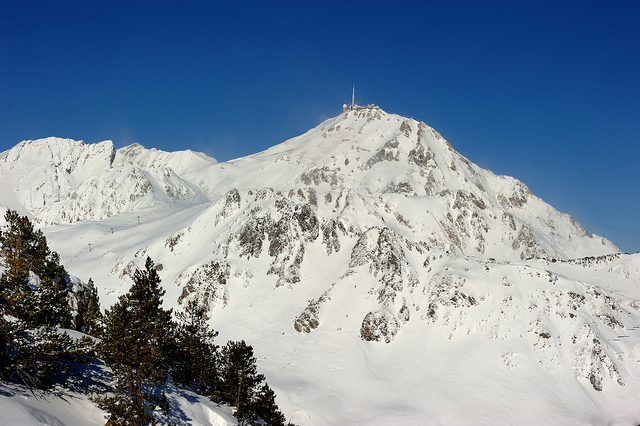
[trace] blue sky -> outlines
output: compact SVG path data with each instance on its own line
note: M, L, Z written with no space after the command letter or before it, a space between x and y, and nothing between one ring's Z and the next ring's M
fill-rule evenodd
M352 84L356 83L356 101L361 104L375 103L387 111L425 121L451 142L455 149L482 167L521 179L533 193L563 212L571 214L591 232L608 237L624 251L640 252L640 1L366 1L138 1L0 0L0 152L24 140L50 136L67 137L92 143L111 138L118 148L134 142L168 151L192 148L223 161L255 153L295 136L340 113L342 104L350 101Z

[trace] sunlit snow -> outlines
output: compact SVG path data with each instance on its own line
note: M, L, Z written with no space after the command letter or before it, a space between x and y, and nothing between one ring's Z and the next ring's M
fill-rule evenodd
M590 234L569 216L553 209L514 178L494 175L459 155L439 133L423 123L387 113L376 107L362 107L334 117L298 137L254 155L223 163L190 151L167 153L134 145L115 151L110 141L94 145L57 139L23 142L0 158L0 204L28 215L42 226L50 245L70 273L96 283L104 309L129 289L131 273L149 256L158 264L166 291L165 306L180 309L178 301L191 296L210 306L210 324L220 332L218 343L243 339L254 348L259 368L276 393L279 406L290 421L300 425L341 424L637 424L640 420L640 254L623 254L606 238ZM4 385L0 393L3 421L26 419L33 423L90 424L104 421L104 416L82 396L34 398ZM204 400L175 391L188 424L225 424ZM56 406L47 418L45 400Z

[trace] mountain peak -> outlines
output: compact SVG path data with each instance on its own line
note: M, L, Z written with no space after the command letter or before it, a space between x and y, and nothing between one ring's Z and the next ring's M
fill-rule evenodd
M284 408L298 423L347 424L374 418L380 424L421 422L424 418L446 418L462 425L474 421L536 423L540 409L570 422L637 413L639 389L634 342L640 311L640 264L637 256L622 255L610 241L590 234L574 220L536 197L524 183L507 176L498 176L463 157L438 132L426 124L369 106L355 107L294 138L256 154L222 163L193 151L166 152L133 145L117 150L60 140L16 146L0 162L0 203L27 212L42 224L68 270L101 284L101 299L107 306L127 291L131 276L148 255L161 266L167 304L175 308L192 299L206 310L221 339L245 339L254 346L278 395L284 394ZM534 399L537 410L523 414ZM351 384L358 382L360 393L355 396ZM495 421L495 412L508 413ZM406 388L415 396L406 400Z
M356 107L324 122L303 134L260 153L226 163L220 168L212 169L208 179L219 197L234 189L241 193L254 189L267 188L284 193L313 190L319 199L336 200L348 193L359 200L383 226L391 226L410 234L410 238L465 255L509 259L522 259L531 257L568 258L608 253L619 251L609 241L591 236L569 216L559 212L533 195L525 184L511 177L499 176L477 166L461 155L434 129L422 122L385 112L376 105ZM321 216L336 218L335 205L326 202L315 207Z
M386 112L376 105L355 106L300 135L257 154L223 163L193 151L166 152L136 144L115 150L111 141L90 145L69 140L51 138L17 145L3 161L21 169L28 163L32 169L44 168L45 174L17 178L22 188L17 201L43 223L101 218L172 200L206 203L236 190L245 199L249 193L268 189L283 194L313 192L320 201L312 208L318 217L335 220L341 219L338 200L351 200L340 209L359 204L364 210L369 225L390 226L410 240L465 255L509 260L539 257L564 259L617 252L617 248L604 239L591 237L581 225L534 196L522 182L506 176L498 176L477 166L461 155L434 129L422 122Z

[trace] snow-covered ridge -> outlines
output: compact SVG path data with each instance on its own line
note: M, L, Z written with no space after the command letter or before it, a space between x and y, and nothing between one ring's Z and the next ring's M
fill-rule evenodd
M145 170L162 169L171 168L177 175L184 176L192 176L200 173L218 162L216 160L201 153L189 150L174 152L167 152L159 150L155 148L147 149L140 144L134 143L134 144L118 149L114 160L114 164L130 164Z
M145 149L138 144L116 150L111 141L89 144L68 139L47 138L33 141L24 141L5 153L0 162L1 204L30 214L40 224L51 224L89 220L97 220L161 203L180 201L205 202L209 199L197 185L180 176L173 168L186 175L190 164L202 167L212 166L216 161L201 154L188 151L173 153Z
M505 258L505 246L510 246L519 258L546 256L566 259L588 255L598 255L619 251L610 241L591 235L569 216L559 212L533 195L522 182L507 176L498 176L477 166L456 152L437 131L423 123L385 112L376 106L349 111L329 120L303 134L255 155L221 164L217 167L208 169L207 180L215 190L214 196L222 198L228 191L237 190L241 193L253 190L268 189L285 194L292 192L314 190L319 201L317 211L320 216L335 218L335 206L326 200L339 200L341 194L349 193L362 201L389 226L403 228L421 239L435 241L449 249L469 255Z
M640 327L640 257L622 254L609 240L588 233L581 225L532 194L524 183L507 176L497 176L462 157L433 127L371 106L350 110L264 152L222 163L193 152L167 153L134 145L121 149L82 181L79 165L70 174L41 154L42 175L19 181L26 168L12 150L0 163L0 181L12 197L0 193L0 204L19 209L50 225L44 230L69 272L97 283L106 307L128 288L131 274L149 255L161 266L168 308L192 298L207 306L213 328L221 332L220 339L245 339L254 349L287 417L300 424L416 424L428 418L444 424L535 424L545 419L559 424L640 422Z
M617 248L607 240L590 235L570 217L557 211L533 195L524 184L510 177L496 175L475 165L455 151L437 131L423 123L385 112L375 105L350 110L321 124L302 135L257 154L221 164L203 154L190 151L169 153L135 144L116 151L110 141L90 145L66 139L52 138L23 142L8 152L0 162L0 177L5 187L0 202L29 213L40 223L47 224L100 219L166 202L187 201L198 203L215 202L233 190L241 192L268 189L283 193L311 189L323 200L336 200L347 191L361 200L383 224L404 229L420 239L463 254L490 257L512 259L544 256L564 259L617 252ZM325 207L332 203L320 202L315 212L322 217L336 219L336 214Z

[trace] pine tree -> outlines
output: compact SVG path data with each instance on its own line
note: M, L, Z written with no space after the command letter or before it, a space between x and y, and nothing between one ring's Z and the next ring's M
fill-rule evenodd
M41 230L35 230L30 220L25 216L21 216L11 209L5 213L6 229L0 232L0 256L6 269L0 278L0 302L4 307L7 314L25 321L33 326L41 325L60 326L68 327L71 323L71 316L67 301L68 296L66 278L67 274L65 269L59 262L59 255L49 249L46 239ZM29 284L29 273L35 274L41 283L34 290Z
M7 268L0 278L0 306L4 314L22 319L26 319L30 318L35 310L35 296L29 284L29 271L24 262L16 261L10 267L6 261Z
M7 224L7 229L0 233L0 256L4 259L5 265L9 268L15 267L21 264L41 277L46 276L50 278L56 287L66 287L66 271L60 264L59 255L49 249L46 238L41 230L35 230L30 220L25 216L21 216L11 209L5 213L5 220Z
M176 349L172 371L172 378L176 384L190 387L199 393L204 394L209 393L216 382L217 378L216 360L219 347L212 342L219 333L210 329L206 321L206 308L198 304L195 299L190 299L185 303L184 311L176 313L178 320Z
M47 326L31 328L23 321L17 320L12 322L6 334L5 358L1 374L6 380L22 383L32 388L45 389L57 381L61 374L67 371L71 363L84 362L88 361L82 346L88 342L75 342L67 333L59 333L55 327Z
M55 327L69 325L71 316L67 301L66 280L66 271L59 263L59 256L48 248L46 239L40 230L34 230L33 225L26 216L20 216L14 211L8 210L5 215L7 225L0 233L0 258L5 269L0 279L0 375L3 379L21 382L31 387L45 388L52 383L58 375L66 370L69 363L79 361L83 359L81 348L66 334L60 334Z
M51 280L47 277L41 280L39 285L35 291L34 306L34 311L31 320L32 324L54 326L58 326L69 329L72 325L71 318L71 311L68 302L68 294L66 287L61 289Z
M253 405L253 410L257 416L269 426L284 426L286 423L286 418L282 412L279 409L275 401L275 394L268 384L264 383L257 394L257 398Z
M116 395L109 397L96 398L99 405L111 413L110 424L142 424L155 423L153 416L146 410L153 402L153 398L145 389L162 384L166 381L170 364L169 354L173 344L174 325L171 319L172 311L161 308L164 290L160 288L160 279L152 259L147 258L144 270L136 270L133 277L133 284L128 293L122 296L105 314L105 328L102 342L99 347L99 351L107 366L111 368L117 381Z
M266 378L257 372L256 359L253 355L253 348L242 340L237 342L230 341L221 349L220 364L220 381L217 391L221 399L237 407L235 417L241 421L250 421L254 419L254 413L252 407L257 395L257 386Z
M81 312L83 325L84 326L83 331L87 334L97 337L102 337L104 328L104 317L100 310L100 303L97 289L92 279L90 277L86 287L84 301L84 310Z

